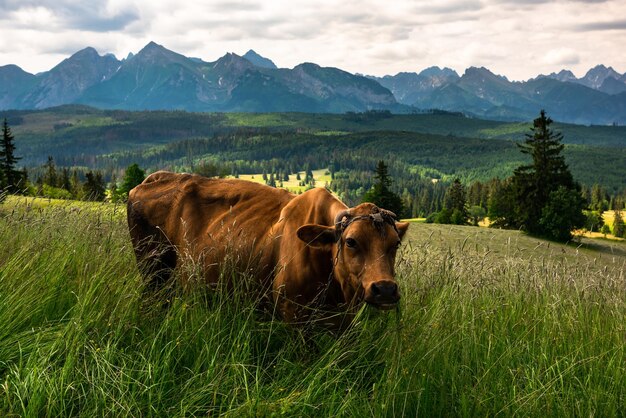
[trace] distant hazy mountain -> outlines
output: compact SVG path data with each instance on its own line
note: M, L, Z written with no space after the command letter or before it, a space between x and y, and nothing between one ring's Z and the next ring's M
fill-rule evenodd
M6 109L16 105L14 104L21 101L23 95L27 93L35 84L38 78L34 75L26 72L16 65L7 65L5 66L0 66L0 109Z
M456 81L459 77L457 73L453 70L448 68L441 69L438 67L429 67L418 74L414 72L402 72L392 76L377 77L368 76L390 90L401 104L412 105L422 96L431 92L438 87Z
M574 82L578 81L578 80L573 73L569 70L562 70L558 73L552 73L547 76L546 77L558 80L558 81L567 82Z
M275 69L278 67L271 60L262 56L258 54L253 50L250 50L242 56L249 61L254 65L258 67L273 69Z
M613 77L606 77L598 89L600 91L611 95L615 95L626 91L626 78L623 82Z
M217 80L205 78L205 74L201 71L203 64L171 51L151 41L139 52L125 61L114 75L87 90L76 102L97 107L134 110L151 109L182 109L196 111L207 109L204 103L212 102L217 105L227 100L221 89L216 87Z
M565 122L584 124L626 124L626 84L615 77L622 77L609 67L598 66L588 72L585 77L578 79L569 71L565 70L522 82L512 82L502 76L495 75L487 69L471 67L459 78L430 91L424 91L412 105L422 109L438 109L463 112L469 115L498 120L527 120L537 115L540 109L545 109L553 119Z
M106 80L119 68L120 62L112 55L100 56L94 48L85 48L66 59L49 71L37 75L37 82L20 101L20 108L45 108L74 102L89 88Z
M292 69L279 69L269 60L250 50L244 57L229 53L214 62L205 62L197 58L189 58L169 50L151 41L139 52L120 61L111 55L100 56L92 47L78 52L49 71L35 76L27 73L15 66L0 67L0 108L42 108L63 104L78 103L104 108L136 110L151 109L180 109L192 111L281 111L326 112L363 111L370 109L395 109L398 105L392 93L372 80L334 68L325 68L312 64L302 64Z
M35 75L27 73L14 65L0 66L0 109L37 109L64 104L78 103L103 108L136 110L151 109L201 111L239 111L262 112L274 111L329 112L363 111L371 109L385 109L402 112L435 109L465 113L470 116L501 120L530 120L544 108L553 119L564 122L587 124L626 124L626 74L619 74L613 68L599 65L591 69L580 80L568 69L522 82L513 82L484 68L470 67L460 76L450 68L429 67L420 72L406 72L380 77L355 75L336 68L322 67L312 63L303 63L291 69L280 69L270 60L250 50L243 57L230 53L213 62L187 57L151 42L140 51L120 61L110 54L101 56L92 48L86 48L74 54L49 71Z
M588 87L595 89L599 89L607 78L613 78L617 81L622 76L611 67L608 68L603 65L598 65L587 72L578 82Z

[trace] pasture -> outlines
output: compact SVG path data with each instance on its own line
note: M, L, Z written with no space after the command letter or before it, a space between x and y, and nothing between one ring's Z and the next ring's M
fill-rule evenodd
M413 223L398 258L398 279L403 297L400 310L381 313L364 306L351 330L338 337L317 329L292 328L259 311L242 275L234 277L241 285L232 293L202 289L176 292L166 310L158 301L142 298L142 282L135 265L122 206L103 204L48 204L11 198L0 207L0 416L270 416L483 416L506 415L539 416L620 416L626 409L626 242L583 239L581 244L566 246L539 240L514 231Z
M277 186L285 189L293 193L301 193L307 190L307 186L300 185L300 180L297 180L298 174L303 181L306 174L303 170L297 173L289 173L289 180L286 181L276 180ZM315 183L314 187L327 187L330 183L332 179L330 173L325 169L311 170ZM262 173L255 174L242 174L238 175L239 179L255 182L261 184L266 184Z

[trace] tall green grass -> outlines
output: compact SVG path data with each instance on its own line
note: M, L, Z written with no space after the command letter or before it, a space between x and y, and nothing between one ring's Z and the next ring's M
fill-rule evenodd
M0 209L0 416L264 416L285 414L293 416L538 415L558 416L569 415L620 416L626 408L626 282L621 255L613 262L596 263L583 260L523 255L514 251L494 258L487 255L488 239L474 243L450 241L450 246L434 245L435 237L424 237L426 225L414 225L397 264L403 297L400 311L383 313L364 307L350 330L338 337L319 329L289 327L260 309L245 285L251 278L238 276L234 291L199 289L173 292L168 307L142 294L142 281L137 271L122 211L67 207Z

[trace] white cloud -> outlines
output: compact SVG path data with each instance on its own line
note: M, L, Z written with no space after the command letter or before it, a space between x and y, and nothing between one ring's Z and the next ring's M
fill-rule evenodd
M548 64L560 66L570 66L578 64L580 61L580 57L578 53L574 50L570 48L556 48L558 49L553 49L547 52L545 56L544 61Z
M47 70L73 52L91 45L102 53L110 52L120 57L137 51L152 40L180 53L212 61L230 51L242 54L251 48L269 57L280 66L291 67L306 61L356 72L379 75L394 74L400 71L418 71L432 65L449 66L461 73L469 66L484 66L511 79L524 79L559 70L565 65L580 74L598 63L610 64L620 72L626 71L626 56L615 52L623 50L622 34L625 29L626 4L621 0L440 0L401 0L382 3L375 0L275 0L271 1L255 0L90 0L79 2L72 0L0 0L0 65L15 63L32 72ZM616 36L606 36L608 30Z

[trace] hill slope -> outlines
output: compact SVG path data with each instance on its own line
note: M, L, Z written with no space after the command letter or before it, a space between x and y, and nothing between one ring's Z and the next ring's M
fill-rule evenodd
M150 298L144 293L124 221L124 208L108 205L48 206L36 211L32 203L0 208L0 258L4 273L0 277L0 356L0 416L53 416L84 415L141 416L145 415L340 416L545 415L547 410L556 416L580 415L619 416L623 406L623 389L626 385L626 348L623 343L626 290L623 246L565 246L526 237L518 232L452 226L412 225L398 255L397 277L402 297L399 311L379 312L366 307L359 312L353 328L341 335L332 335L316 327L294 328L260 309L243 274L226 270L235 283L230 289L194 287L175 293L165 309L158 296Z

